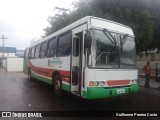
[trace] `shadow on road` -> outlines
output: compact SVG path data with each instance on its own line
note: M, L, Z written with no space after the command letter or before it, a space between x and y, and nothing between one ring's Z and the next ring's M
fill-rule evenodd
M82 111L86 110L87 111L91 111L108 110L108 111L115 110L126 110L127 107L127 110L132 110L133 106L132 105L134 101L134 100L138 94L136 95L123 96L111 98L103 99L90 100L84 99L80 97L79 97L67 92L64 92L63 96L59 97L55 95L53 89L51 85L46 84L43 82L39 81L35 79L34 80L30 80L26 79L25 81L25 85L27 85L27 89L30 88L34 88L34 92L38 92L35 94L39 94L47 96L48 99L50 99L50 101L55 101L49 105L53 106L52 105L55 107L54 103L59 103L56 105L60 107L58 108L63 108L58 110L64 110L79 111L83 110ZM49 109L52 110L54 109Z

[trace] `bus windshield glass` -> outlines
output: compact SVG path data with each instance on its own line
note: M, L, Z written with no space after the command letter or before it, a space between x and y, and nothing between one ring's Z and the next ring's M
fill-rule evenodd
M87 56L88 54L88 67L95 68L99 68L118 69L126 69L135 68L135 59L136 55L135 50L135 46L134 37L132 37L126 34L122 34L111 32L107 30L90 29L89 33L90 32L92 40L91 47L88 51Z

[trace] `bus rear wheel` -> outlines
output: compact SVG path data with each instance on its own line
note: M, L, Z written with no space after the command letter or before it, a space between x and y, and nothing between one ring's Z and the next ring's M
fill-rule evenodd
M54 81L54 91L57 96L61 96L62 94L62 83L61 76L60 75L56 75Z

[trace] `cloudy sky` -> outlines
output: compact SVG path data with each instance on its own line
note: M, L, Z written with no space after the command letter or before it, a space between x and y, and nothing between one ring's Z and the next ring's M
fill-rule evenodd
M54 11L54 7L61 7L68 8L72 8L72 2L77 0L0 0L0 37L3 35L9 39L5 39L5 47L15 47L18 49L24 49L30 45L30 41L35 38L40 38L44 33L43 29L48 26L48 22L47 21L48 16L53 16L57 12L58 14L58 11ZM2 41L0 38L0 46L2 46Z

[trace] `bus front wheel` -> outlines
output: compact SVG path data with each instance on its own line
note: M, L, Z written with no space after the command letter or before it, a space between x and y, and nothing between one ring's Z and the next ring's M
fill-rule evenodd
M62 94L62 83L61 76L60 75L56 75L54 81L54 91L57 96L61 96Z

